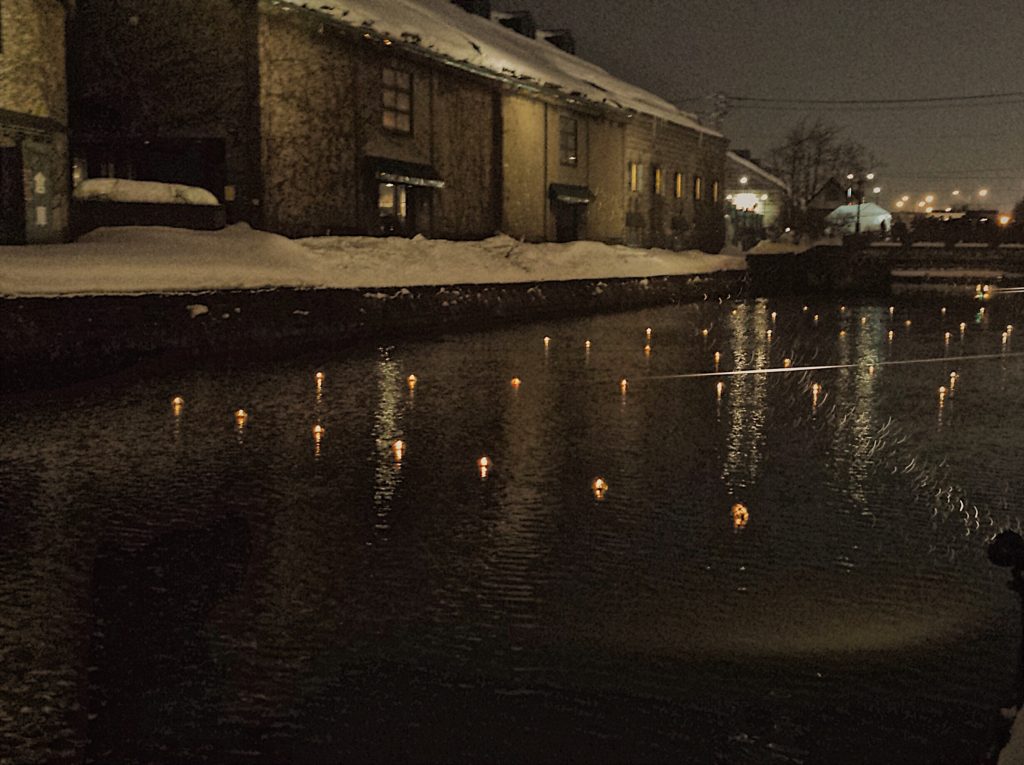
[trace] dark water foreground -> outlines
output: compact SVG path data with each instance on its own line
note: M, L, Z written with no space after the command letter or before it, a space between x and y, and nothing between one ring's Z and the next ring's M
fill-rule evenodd
M0 470L0 762L204 762L209 763L453 761L969 763L987 748L996 709L1010 699L1019 624L1014 597L984 556L985 542L999 528L1021 526L1024 368L1024 297L1000 295L987 302L932 294L867 305L835 301L706 303L445 337L348 357L326 353L280 362L137 377L64 395L5 398ZM721 371L792 368L768 374L711 375L717 350ZM590 488L597 476L609 484L602 500ZM476 464L483 454L493 462L485 479Z

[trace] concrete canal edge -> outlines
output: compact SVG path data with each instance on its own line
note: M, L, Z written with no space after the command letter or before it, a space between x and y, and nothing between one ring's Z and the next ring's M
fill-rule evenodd
M509 284L347 289L304 289L284 288L175 294L111 295L68 297L3 298L0 325L0 390L11 392L51 388L95 378L146 363L182 363L201 358L273 356L315 349L336 350L437 332L501 326L509 323L621 311L668 304L741 297L748 291L745 271L723 271L715 274Z

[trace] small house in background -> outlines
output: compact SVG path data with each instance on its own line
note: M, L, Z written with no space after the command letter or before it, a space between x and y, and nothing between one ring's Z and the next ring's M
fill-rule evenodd
M725 188L726 209L731 217L734 239L738 242L750 242L764 238L768 230L775 228L779 222L785 208L786 199L790 193L788 185L782 180L762 167L746 151L729 151L726 155Z
M835 209L846 204L850 201L850 195L846 187L833 177L823 183L805 204L806 225L807 229L816 234L822 233L826 227L826 217Z
M65 66L65 27L71 7L69 0L10 0L0 3L0 244L58 242L67 238L69 202L66 71Z

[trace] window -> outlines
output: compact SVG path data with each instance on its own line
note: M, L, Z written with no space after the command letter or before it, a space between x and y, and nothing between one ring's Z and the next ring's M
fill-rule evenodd
M575 167L578 163L578 125L577 120L569 117L560 116L559 121L559 149L560 161L562 165L571 166Z
M674 176L674 197L677 199L681 199L683 195L683 174L680 172L676 172Z
M701 200L703 195L703 184L701 176L695 176L693 183L693 196L695 200Z
M385 66L382 71L382 126L387 129L403 133L412 133L412 76L408 72L404 72Z
M640 190L641 168L640 164L636 162L629 162L629 183L630 191L635 193Z
M719 184L717 180L712 182L711 193L713 203L717 203L719 200Z
M661 195L663 192L663 170L659 167L654 167L653 176L653 191L655 195Z
M400 224L406 220L406 189L404 185L389 183L380 183L379 187L378 210L381 218L390 220L394 224Z

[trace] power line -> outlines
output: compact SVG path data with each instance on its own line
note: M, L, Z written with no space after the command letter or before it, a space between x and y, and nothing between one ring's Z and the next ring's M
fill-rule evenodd
M995 107L1020 105L1024 104L1024 98L1010 98L1005 100L997 100L970 102L922 103L904 103L892 102L885 104L846 104L833 102L824 104L809 102L802 104L785 104L741 102L731 106L735 110L784 111L798 111L849 112L854 111L871 113L897 111L927 111L961 109L977 109Z
M748 96L726 95L727 99L732 101L783 104L815 104L838 105L896 105L922 103L932 103L956 101L973 101L993 99L1024 97L1024 91L1010 91L1010 92L953 96L912 98L868 99L824 99L802 98L779 98Z

